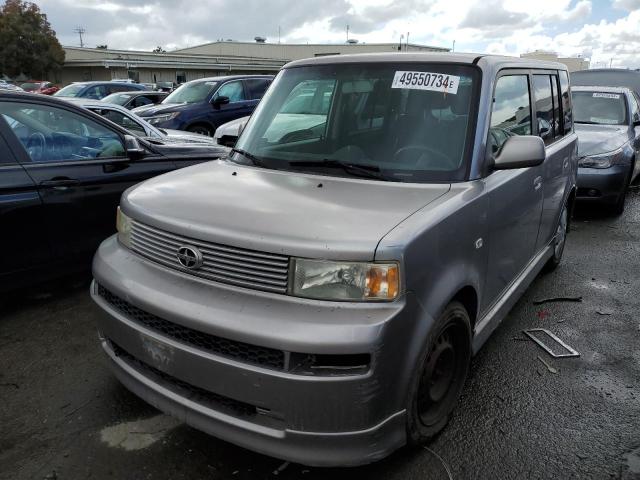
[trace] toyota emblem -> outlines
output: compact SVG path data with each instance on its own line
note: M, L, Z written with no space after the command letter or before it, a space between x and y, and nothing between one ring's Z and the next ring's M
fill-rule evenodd
M179 262L183 267L191 269L196 269L203 265L203 258L202 254L196 247L190 246L183 246L178 249L176 256Z

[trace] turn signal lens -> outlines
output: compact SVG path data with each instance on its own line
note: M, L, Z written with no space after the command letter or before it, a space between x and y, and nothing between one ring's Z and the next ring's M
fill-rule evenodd
M118 238L119 242L128 248L130 247L131 227L131 219L127 216L121 211L120 207L117 207L117 213L116 226L118 234Z

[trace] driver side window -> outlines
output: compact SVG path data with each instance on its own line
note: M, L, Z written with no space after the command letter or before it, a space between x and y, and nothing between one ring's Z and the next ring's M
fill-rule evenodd
M516 135L531 135L532 130L531 115L531 108L529 84L527 75L507 75L499 78L496 84L493 102L489 139L488 144L492 154L496 155L509 137Z
M215 97L229 97L229 103L244 101L245 99L243 86L241 81L235 81L224 84L218 91Z
M70 111L46 105L9 102L0 102L0 114L8 124L25 149L30 158L34 162L76 161L86 159L121 157L125 156L125 148L119 135L103 126L89 119Z

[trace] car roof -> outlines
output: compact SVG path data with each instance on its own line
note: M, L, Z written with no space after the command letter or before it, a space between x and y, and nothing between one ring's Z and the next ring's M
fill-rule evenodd
M108 81L84 81L80 82L74 82L71 84L78 85L83 85L87 86L98 85L119 85L132 86L136 88L142 87L140 84L128 82Z
M572 86L572 91L593 91L595 90L599 92L608 93L631 93L631 89L626 87L602 86L595 85L593 86Z
M65 99L65 101L80 106L84 108L91 108L95 107L100 108L108 108L125 112L127 113L131 112L123 106L99 100L74 97L60 97Z
M167 95L167 92L163 92L152 90L144 90L140 91L137 90L133 91L127 91L115 92L109 95L123 95L136 96L148 94L158 94Z
M230 75L228 76L223 76L209 77L192 80L185 83L193 83L209 81L216 81L221 82L231 80L259 78L273 79L274 75Z
M447 63L477 65L482 59L482 66L498 68L504 66L526 68L539 68L563 70L567 69L566 65L558 62L543 61L517 57L471 53L437 52L392 52L390 53L371 53L325 56L317 57L294 61L287 64L282 68L292 68L304 66L358 63L422 63L426 62L437 63Z

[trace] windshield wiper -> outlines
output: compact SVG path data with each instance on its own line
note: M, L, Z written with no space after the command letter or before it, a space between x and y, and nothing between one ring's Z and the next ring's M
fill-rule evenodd
M313 168L318 167L341 168L346 172L357 176L377 179L387 181L398 182L402 180L386 175L382 174L380 169L377 165L363 164L357 164L334 159L324 159L320 161L295 161L289 162L289 165L293 167L306 167Z
M232 152L237 153L243 156L251 161L253 165L261 167L266 168L263 161L258 157L244 150L235 148L230 149Z

